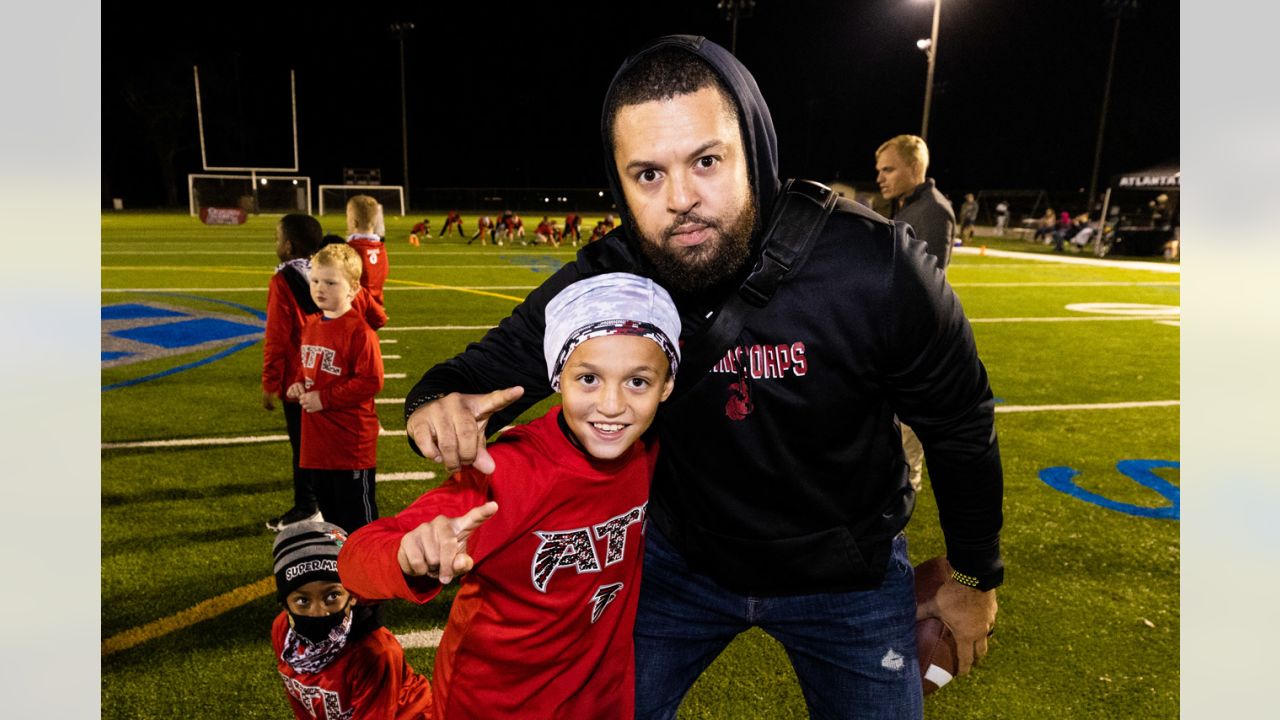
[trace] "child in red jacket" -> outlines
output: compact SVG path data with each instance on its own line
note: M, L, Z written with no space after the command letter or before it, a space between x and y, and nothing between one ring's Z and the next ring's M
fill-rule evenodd
M376 611L352 598L340 582L335 561L346 536L340 527L320 522L304 522L289 526L276 537L273 549L277 597L284 607L273 623L271 637L278 670L295 717L299 720L431 720L432 698L429 683L406 662L399 642L378 620Z
M352 301L360 290L361 263L358 254L346 244L325 245L313 258L310 272L311 296L322 313L309 319L301 334L300 370L295 382L288 388L287 397L297 400L303 409L300 466L310 471L312 486L324 519L351 532L378 517L375 486L377 440L380 428L373 399L383 386L383 368L378 338L368 324L352 309Z
M293 506L284 513L266 521L267 529L278 530L289 523L320 519L316 499L310 485L309 474L299 468L302 409L295 400L285 398L286 390L298 373L299 369L302 328L308 318L321 312L311 298L309 284L310 258L321 246L323 233L319 222L311 216L300 214L288 214L281 219L276 228L276 250L280 263L269 284L262 378L262 406L272 412L280 399L292 451L292 472L294 492Z
M612 273L584 279L566 288L547 305L544 349L551 386L562 393L563 403L540 418L507 432L487 448L496 466L488 476L468 466L392 518L382 519L354 533L339 555L339 573L345 586L363 599L401 598L425 604L456 576L464 573L437 653L432 683L437 718L581 718L630 720L634 713L634 650L632 632L640 584L649 484L657 454L656 438L646 434L660 403L671 393L678 360L679 316L668 294L650 280L624 273Z

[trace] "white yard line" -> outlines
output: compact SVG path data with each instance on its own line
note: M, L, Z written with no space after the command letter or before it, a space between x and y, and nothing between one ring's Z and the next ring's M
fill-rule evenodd
M253 436L179 439L107 443L101 443L101 450L143 448L171 448L221 446L288 441L287 435ZM1020 406L1012 405L996 405L996 413L1049 412L1095 410L1129 409L1180 406L1180 400L1159 400L1109 403ZM378 435L386 437L407 436L406 430L390 430L382 429ZM379 476L378 480L431 479L426 477L401 477L395 473L388 473L387 477ZM375 401L379 404L389 404L404 403L404 398L380 398ZM510 426L501 429L507 430Z
M1055 255L988 249L984 250L979 247L965 246L953 248L953 254L960 255L999 257L1038 262L1084 265L1176 274L1180 274L1180 264L1140 261L1119 261L1069 255Z
M396 359L402 359L402 355L387 354L382 355L383 360Z
M407 378L407 373L384 373L384 379L403 379Z
M1045 412L1095 410L1129 409L1180 406L1180 400L1161 400L1159 401L1149 401L1061 405L1042 405L1032 406L998 405L995 408L996 413Z
M1005 318L969 318L970 324L983 323L1030 323L1053 322L1079 322L1102 321L1163 321L1168 320L1168 316L1113 316L1059 316L1037 317Z
M380 329L381 332L413 331L460 331L487 330L492 329L496 325L448 325L446 326L416 326L394 327L387 326Z
M379 340L380 344L394 344L399 342L395 339L386 339L384 338Z
M436 478L436 473L432 471L426 471L422 472L376 473L376 482L393 481L415 481L430 480Z
M1060 282L952 282L951 287L962 288L987 287L998 288L1031 287L1136 287L1159 286L1180 286L1180 281L1127 282L1095 281L1083 281L1079 282L1064 281Z
M432 629L426 630L414 631L402 634L397 634L396 638L404 648L431 648L438 647L443 633L443 629Z

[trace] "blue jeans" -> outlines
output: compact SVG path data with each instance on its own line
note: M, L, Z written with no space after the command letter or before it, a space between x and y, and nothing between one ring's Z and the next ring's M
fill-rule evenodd
M783 645L797 675L812 718L920 719L924 714L916 647L914 584L905 535L896 536L883 584L876 590L775 597L744 596L725 589L706 577L690 571L678 552L651 523L646 529L644 573L634 633L636 649L636 717L644 720L674 718L682 700L697 678L738 634L756 625Z

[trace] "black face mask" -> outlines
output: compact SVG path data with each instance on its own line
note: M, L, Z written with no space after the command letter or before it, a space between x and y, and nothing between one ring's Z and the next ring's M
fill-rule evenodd
M316 617L300 615L289 612L292 627L296 634L314 644L322 643L330 639L330 634L346 620L351 605L349 601L347 606L340 610L328 615ZM345 631L349 633L350 627Z

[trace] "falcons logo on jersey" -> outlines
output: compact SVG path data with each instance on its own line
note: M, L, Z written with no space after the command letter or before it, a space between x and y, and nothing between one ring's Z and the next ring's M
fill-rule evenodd
M594 624L601 616L606 607L616 598L624 583L611 583L613 584L603 585L599 587L592 598L593 605L591 617L591 623Z

